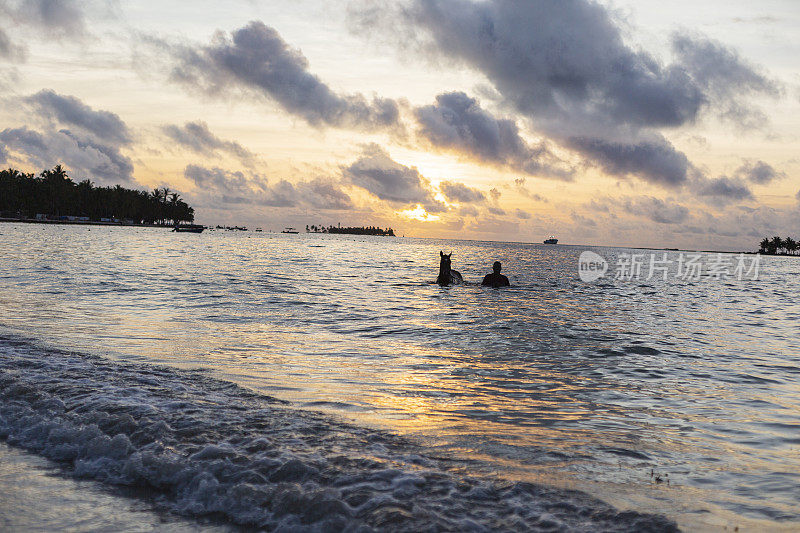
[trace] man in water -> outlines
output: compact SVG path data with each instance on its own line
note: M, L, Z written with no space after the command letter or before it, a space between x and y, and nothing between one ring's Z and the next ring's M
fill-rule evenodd
M486 275L483 280L482 283L483 286L489 286L495 288L499 287L510 286L508 278L500 273L501 269L501 263L497 260L493 265L493 273Z

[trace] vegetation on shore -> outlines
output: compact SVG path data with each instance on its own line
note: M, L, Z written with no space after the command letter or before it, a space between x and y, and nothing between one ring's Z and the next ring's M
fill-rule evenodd
M124 188L119 185L112 187L97 187L88 179L75 184L60 164L51 169L44 170L37 176L31 173L24 173L11 168L0 171L0 216L5 218L58 220L67 217L79 217L92 221L114 221L143 224L173 225L182 222L192 222L194 218L194 209L181 199L180 195L164 187L155 189L151 192Z
M759 253L767 255L797 255L798 251L800 251L800 243L796 240L790 237L783 239L778 236L776 236L771 239L765 238L761 241L760 246Z
M342 234L365 235L388 236L396 236L392 228L388 228L384 229L373 226L361 227L348 227L334 226L332 225L327 227L312 225L306 225L306 232L319 233Z

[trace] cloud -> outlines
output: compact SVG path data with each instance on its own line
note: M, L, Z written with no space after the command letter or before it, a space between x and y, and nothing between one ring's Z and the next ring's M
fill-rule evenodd
M607 173L621 176L632 175L651 183L669 187L678 186L686 182L688 173L692 166L686 156L660 135L653 135L650 139L632 143L609 141L599 138L574 137L569 140L569 145L589 157Z
M344 178L351 183L366 190L381 199L397 205L413 205L420 204L429 212L440 212L445 209L441 202L434 198L429 180L420 174L416 167L408 167L396 162L377 144L370 144L365 146L361 157L349 166L343 169Z
M649 219L655 222L663 224L678 224L683 222L689 217L689 209L682 205L673 202L669 200L664 200L654 197L645 196L634 198L627 198L622 200L622 206L624 210L633 215Z
M462 216L474 217L478 217L479 212L477 208L471 205L463 205L458 210L458 214Z
M514 181L514 188L516 192L528 198L541 202L548 202L548 200L540 195L536 193L531 192L526 186L526 178L515 178Z
M750 200L754 199L753 194L746 183L741 178L737 177L732 178L724 176L712 179L706 178L700 178L693 183L693 188L696 194L706 201L719 206L743 200Z
M485 201L486 197L482 192L458 182L445 181L440 183L439 188L448 201L463 203L473 203Z
M593 228L597 227L597 222L593 219L579 214L575 212L571 212L570 217L573 221L579 225L584 228Z
M76 37L86 33L86 25L84 13L79 3L71 0L27 0L20 2L9 2L14 10L15 17L18 21L48 29L53 34L60 37Z
M451 150L470 156L481 162L505 166L531 174L562 179L571 179L574 171L568 168L541 143L535 147L531 146L521 137L516 122L509 119L498 119L480 107L478 101L462 92L453 92L437 95L435 104L416 108L414 112L420 128L418 133L435 147Z
M353 206L350 197L339 188L338 184L333 181L320 178L294 183L282 179L271 185L263 176L227 170L216 167L210 168L192 164L185 167L184 176L196 184L197 188L192 194L201 198L204 203L210 205L228 204L237 205L242 204L281 208L304 206L322 209L348 209Z
M706 99L717 106L721 115L743 125L757 126L759 121L765 120L758 110L749 108L742 98L747 95L762 94L778 98L783 90L779 83L768 78L755 67L743 60L736 51L717 41L711 40L702 36L679 32L672 36L672 48L681 67L687 71L696 85L701 88Z
M491 217L482 219L475 220L468 225L467 230L479 233L487 233L499 235L504 235L506 238L510 235L514 235L518 232L519 224L516 222Z
M11 23L12 28L27 27L26 31L20 32L24 40L28 40L35 31L36 35L49 40L81 40L87 33L86 17L84 12L89 2L78 2L74 0L0 0L0 16ZM0 30L0 57L11 61L24 62L27 50L24 45L14 45L11 38L2 30Z
M787 174L778 171L768 164L760 160L758 161L747 161L735 171L734 175L738 178L749 181L753 183L764 185L776 180L785 178Z
M186 122L183 126L171 125L163 126L162 131L171 139L183 147L187 148L196 153L208 155L215 155L220 151L228 153L236 157L245 165L252 166L256 160L256 155L237 142L224 140L211 133L206 122L200 121Z
M341 190L338 183L332 180L328 180L320 178L317 178L307 182L301 182L297 187L299 193L311 206L323 209L337 209L341 210L353 208L353 204L351 198Z
M15 44L10 36L0 27L0 59L4 59L10 62L21 62L25 60L26 54L25 47Z
M517 218L526 220L531 218L531 214L523 210L519 209L515 209L514 214Z
M130 130L117 114L102 110L95 110L76 97L60 95L51 90L43 90L24 99L26 103L32 106L40 116L52 122L56 122L66 126L77 128L92 135L103 143L118 146L129 144L132 139Z
M13 153L17 160L24 161L38 169L49 168L58 164L62 164L69 168L73 177L98 180L106 184L133 183L133 165L130 159L120 153L118 147L106 145L90 138L82 137L66 129L42 133L25 127L0 130L0 145L4 151Z
M258 97L267 97L278 104L286 111L302 118L314 126L350 127L371 130L398 127L399 110L396 101L377 97L369 101L362 95L339 95L310 71L308 61L299 50L291 48L274 29L259 21L253 21L229 35L219 31L208 46L189 47L183 44L169 47L177 62L172 73L172 78L192 88L213 96L237 89Z
M383 4L381 9L370 6L350 10L351 26L357 30L396 37L405 50L417 50L435 60L472 69L485 76L500 104L526 118L533 129L558 143L564 143L607 171L620 175L634 175L652 183L669 186L682 184L691 165L686 156L666 141L660 130L693 125L706 112L716 112L744 124L752 123L760 112L749 104L749 98L758 95L777 96L780 92L778 85L740 58L735 51L715 41L681 34L673 36L673 61L666 63L645 50L627 44L621 29L627 25L617 12L593 0L556 1L552 0L498 0L486 3L468 0L409 0L399 5ZM444 136L448 143L463 142L456 138Z

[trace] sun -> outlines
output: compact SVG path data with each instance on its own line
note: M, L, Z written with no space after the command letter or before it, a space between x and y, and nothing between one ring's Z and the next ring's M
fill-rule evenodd
M409 209L397 212L397 214L403 217L411 220L428 221L436 221L441 220L439 216L428 213L420 204L416 204L418 205L413 209Z

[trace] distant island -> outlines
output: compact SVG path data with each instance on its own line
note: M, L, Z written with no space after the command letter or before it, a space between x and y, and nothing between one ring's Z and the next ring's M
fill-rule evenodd
M797 253L800 249L800 243L796 240L790 237L783 239L780 237L776 236L772 238L765 238L761 241L760 246L759 253L767 255L797 255Z
M388 228L384 229L372 226L362 227L349 227L333 226L333 225L326 227L314 225L306 225L306 232L311 233L347 234L358 235L390 236L394 238L395 234L392 228Z
M9 168L0 172L0 219L33 222L99 223L108 224L173 226L181 222L194 222L194 209L181 199L179 194L171 191L168 187L156 188L152 192L124 188L119 185L112 187L97 187L88 179L75 183L60 164L51 169L45 170L38 175Z

